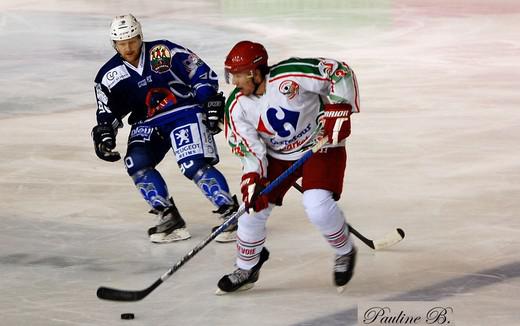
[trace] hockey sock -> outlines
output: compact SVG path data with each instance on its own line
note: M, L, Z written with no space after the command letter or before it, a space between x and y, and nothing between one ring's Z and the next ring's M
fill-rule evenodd
M225 178L215 167L208 165L195 174L193 180L201 190L208 199L217 207L221 207L223 205L231 205L234 203L231 195L229 191L229 187Z
M160 174L156 169L147 169L145 170L141 170L132 175L132 178L137 188L143 197L152 208L161 211L165 208L171 205L170 201L168 200L169 196L167 186L164 180Z
M250 214L247 213L239 218L237 236L237 255L236 264L238 268L249 270L257 264L266 238L266 222L274 206L269 204L269 207L259 212L255 212Z

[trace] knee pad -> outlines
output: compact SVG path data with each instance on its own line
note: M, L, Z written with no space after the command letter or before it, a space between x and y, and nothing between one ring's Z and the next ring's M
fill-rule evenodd
M127 171L128 175L132 176L143 170L154 168L156 164L153 158L145 148L136 147L129 151L126 155L124 161Z
M202 173L204 173L204 170L209 168L210 167L203 158L199 159L194 159L185 161L179 164L180 169L184 176L191 180L193 180L196 182L195 178Z
M311 222L324 232L336 229L337 225L342 223L345 219L342 212L333 198L333 195L331 191L320 189L311 189L304 192L303 197L303 203L307 216Z
M349 252L352 247L352 240L348 234L348 229L345 218L342 211L334 200L332 192L320 189L310 189L312 190L305 191L303 201L306 212L309 219L320 231L325 239L338 255L343 255Z

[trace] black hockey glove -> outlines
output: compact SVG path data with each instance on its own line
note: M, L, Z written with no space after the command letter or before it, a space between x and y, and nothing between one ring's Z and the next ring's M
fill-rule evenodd
M225 98L222 92L216 94L210 98L208 100L204 105L206 116L206 125L208 129L212 135L218 134L221 130L219 126L219 122L223 122L225 105Z
M114 130L111 125L104 124L106 125L96 125L92 130L92 135L94 143L96 155L101 159L106 161L113 162L117 161L121 159L120 153L116 151L112 151L116 146L116 135Z

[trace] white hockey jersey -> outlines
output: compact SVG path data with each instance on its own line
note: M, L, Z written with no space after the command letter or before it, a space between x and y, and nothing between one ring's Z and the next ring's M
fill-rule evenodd
M349 103L352 107L353 112L359 112L359 99L358 88L354 72L344 63L332 59L314 58L307 59L297 58L290 58L271 67L266 79L266 93L262 96L245 96L236 88L227 99L225 119L225 135L233 153L240 157L243 165L243 173L256 172L265 177L267 173L267 154L281 160L298 160L314 143L323 126L320 122L324 103ZM344 146L344 142L337 145Z

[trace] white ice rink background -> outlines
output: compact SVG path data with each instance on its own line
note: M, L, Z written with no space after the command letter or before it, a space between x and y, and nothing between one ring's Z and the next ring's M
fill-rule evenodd
M248 0L196 1L0 0L0 325L356 325L358 304L374 301L438 301L454 306L456 325L520 325L520 2L512 0L437 1L385 0L368 1ZM224 56L237 41L248 39L263 43L268 48L271 63L293 56L322 56L346 60L358 75L362 112L353 119L353 131L348 144L349 159L344 193L340 203L350 223L367 236L375 239L400 226L408 234L403 242L388 250L375 252L358 241L359 254L355 275L344 293L338 294L332 284L333 252L306 219L296 190L289 193L283 207L275 210L270 220L267 243L272 255L253 290L235 295L214 296L218 278L234 269L234 244L210 244L142 302L118 303L99 300L94 293L99 285L136 289L145 288L209 234L217 219L210 213L212 207L195 186L181 175L170 154L159 166L194 238L180 243L157 245L149 243L145 232L155 221L124 170L123 163L106 163L96 158L89 133L95 121L93 79L100 66L113 55L107 28L113 15L131 12L141 20L146 40L164 38L191 48L222 76ZM235 193L239 190L240 166L219 133L220 166ZM119 133L118 148L124 153L127 127ZM137 318L129 322L119 319L123 312L133 312ZM231 90L221 77L223 91Z

